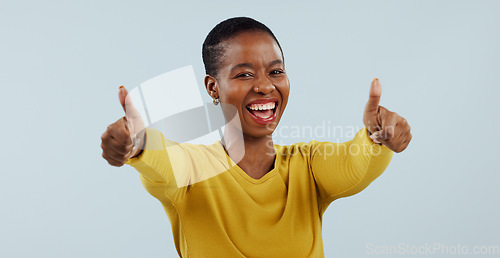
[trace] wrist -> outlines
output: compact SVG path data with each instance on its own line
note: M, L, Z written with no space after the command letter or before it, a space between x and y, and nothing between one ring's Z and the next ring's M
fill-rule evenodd
M138 137L134 140L134 145L131 158L133 158L139 156L143 151L145 147L146 139L146 134L142 132L142 136Z

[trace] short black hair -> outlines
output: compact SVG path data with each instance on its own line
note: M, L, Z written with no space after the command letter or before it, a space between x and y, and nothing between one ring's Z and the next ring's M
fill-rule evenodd
M283 59L283 52L277 39L270 29L267 26L260 22L248 17L234 17L223 21L216 25L209 33L205 39L202 48L202 57L206 74L217 77L224 52L224 46L222 45L223 41L228 40L243 32L252 31L260 31L269 34L276 42L280 49Z

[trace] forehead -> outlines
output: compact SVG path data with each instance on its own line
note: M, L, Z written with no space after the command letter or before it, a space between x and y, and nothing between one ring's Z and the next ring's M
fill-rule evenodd
M269 62L277 59L282 60L282 57L280 49L277 43L272 36L267 33L258 31L253 31L249 32L243 32L224 42L224 50L225 48L222 64L223 68L240 63L269 63Z

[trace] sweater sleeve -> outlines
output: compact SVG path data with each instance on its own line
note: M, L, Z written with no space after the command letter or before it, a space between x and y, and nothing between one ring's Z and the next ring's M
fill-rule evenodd
M138 171L141 182L145 189L153 196L162 202L169 201L174 202L186 192L188 187L180 187L187 185L178 181L182 180L189 180L188 175L184 175L182 179L180 175L174 175L174 166L180 164L184 164L185 156L190 154L183 145L173 141L168 140L161 132L153 128L146 128L146 140L144 148L140 155L129 159L125 163L135 168Z
M389 148L373 143L369 136L366 128L362 128L356 135L353 140L342 143L323 142L311 141L311 170L313 174L317 188L319 199L320 208L323 213L330 203L336 199L353 195L363 190L381 174L387 167L392 159L393 153Z

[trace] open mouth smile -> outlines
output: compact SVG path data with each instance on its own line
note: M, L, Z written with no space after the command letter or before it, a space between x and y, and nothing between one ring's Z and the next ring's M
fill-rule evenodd
M254 121L259 124L264 125L271 123L276 119L276 112L278 104L278 100L274 98L270 99L261 99L253 101L246 106L246 110L247 110Z

